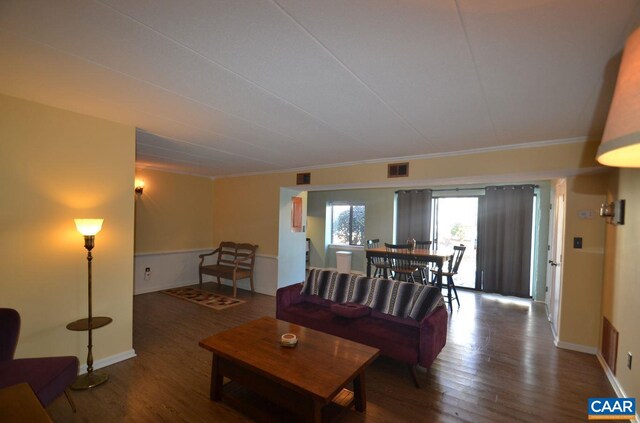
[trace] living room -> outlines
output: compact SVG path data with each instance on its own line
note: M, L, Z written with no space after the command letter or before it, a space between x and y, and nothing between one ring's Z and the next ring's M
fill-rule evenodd
M323 166L291 166L279 172L244 172L213 177L172 172L170 166L152 168L148 162L136 157L136 143L149 136L113 113L100 114L100 99L109 97L98 89L85 96L70 88L74 83L84 87L84 80L67 81L63 68L50 68L49 75L22 55L43 47L5 31L2 56L11 66L4 67L0 100L2 206L2 267L6 272L0 282L0 306L19 309L23 320L17 356L75 355L85 365L86 336L66 330L67 323L86 316L86 252L72 220L78 217L104 217L104 229L95 237L93 298L95 314L113 317L113 323L95 332L94 356L99 366L122 365L136 360L137 343L153 343L134 329L136 320L146 318L136 312L135 300L145 298L142 294L197 281L197 255L215 248L222 241L250 242L259 245L256 269L256 292L267 296L243 317L237 307L225 325L274 311L268 303L277 288L304 280L304 233L293 247L281 241L284 228L279 222L288 220L291 210L283 206L294 192L335 189L460 186L566 180L566 226L560 326L556 341L559 347L588 353L593 361L601 346L602 320L605 316L619 332L617 367L613 380L627 397L640 396L638 366L627 368L627 353L640 350L640 337L634 327L640 316L636 304L639 297L635 250L639 223L636 210L640 196L640 175L636 169L603 168L596 161L601 132L596 135L445 155L411 157L409 176L400 184L387 178L387 165L395 160L382 158L345 164L343 159ZM601 203L625 198L628 211L624 225L612 226L596 215ZM296 174L302 169L311 173L311 186L296 186ZM217 317L202 317L206 310L192 310L190 319L211 322ZM136 177L145 181L144 193L136 197L132 187ZM56 414L72 418L61 398L56 405ZM571 249L573 237L584 237L584 249ZM137 379L145 379L145 372L123 383L135 391ZM242 420L241 415L224 410L229 421ZM29 77L43 81L42 86L20 82ZM593 210L593 218L581 218L580 211ZM100 400L101 387L86 396ZM85 76L103 81L97 72ZM239 286L243 293L249 286L243 280ZM145 268L150 267L151 275L145 280ZM393 364L382 362L382 367L394 369ZM109 400L126 401L119 394ZM636 1L629 8L637 15ZM167 411L164 420L176 416ZM83 402L75 398L81 412ZM209 387L198 386L199 394ZM622 35L616 51L622 49Z

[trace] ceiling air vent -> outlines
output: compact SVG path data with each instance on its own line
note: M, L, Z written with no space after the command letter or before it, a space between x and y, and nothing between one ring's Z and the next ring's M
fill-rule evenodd
M299 185L303 185L310 184L310 173L298 173L296 179L296 184Z
M388 167L388 178L401 177L408 177L409 164L408 162L406 163L401 163L389 164Z

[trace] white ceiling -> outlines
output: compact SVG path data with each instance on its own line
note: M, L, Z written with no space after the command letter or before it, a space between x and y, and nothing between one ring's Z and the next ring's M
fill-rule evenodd
M78 112L137 126L137 165L157 169L211 176L271 171L377 159L427 155L601 136L624 39L640 22L640 0L347 0L53 0L0 0L0 92Z

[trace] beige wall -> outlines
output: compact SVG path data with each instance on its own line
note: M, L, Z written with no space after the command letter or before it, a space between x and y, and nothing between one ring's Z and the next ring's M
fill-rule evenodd
M100 217L105 219L102 231L96 236L93 265L93 314L113 317L113 323L94 332L94 356L96 360L130 350L132 346L133 237L134 207L132 190L134 175L135 147L135 128L0 95L0 243L0 307L16 308L23 318L17 356L77 355L83 364L86 357L87 332L70 332L65 324L87 316L87 264L83 238L76 230L73 219L79 217Z
M209 248L213 246L213 182L210 178L193 176L142 169L137 169L136 174L136 179L142 179L146 183L142 195L136 195L135 246L136 254Z
M601 306L605 224L603 219L598 216L599 205L605 201L608 173L567 178L565 241L564 245L562 295L559 337L560 341L594 348L598 346L600 325L600 310ZM573 249L573 237L583 237L583 249ZM590 211L593 215L589 218L579 218L579 211Z
M626 199L625 224L620 226L606 225L606 237L604 283L602 307L603 314L619 332L616 378L628 397L640 398L640 364L638 360L640 356L640 331L638 327L640 320L640 253L640 169L619 169L611 178L608 197L610 201L614 199ZM631 371L626 367L628 351L634 355L634 361Z

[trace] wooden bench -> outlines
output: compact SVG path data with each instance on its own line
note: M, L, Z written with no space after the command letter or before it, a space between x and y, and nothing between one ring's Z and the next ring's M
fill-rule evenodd
M217 278L219 287L221 283L221 278L232 280L233 284L233 297L236 297L237 289L237 280L249 278L250 282L251 291L254 292L253 273L255 261L255 255L258 245L254 245L246 243L221 242L219 248L210 253L198 255L200 259L199 270L199 285L202 289L202 278L203 274L211 275ZM204 265L205 257L214 255L218 254L216 264Z

